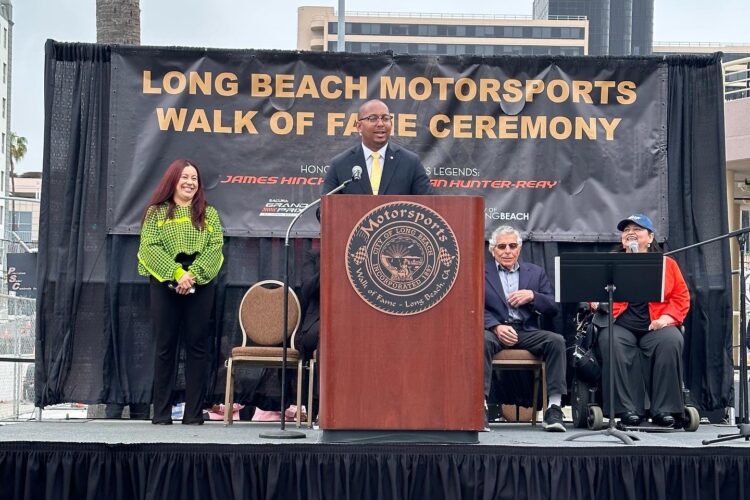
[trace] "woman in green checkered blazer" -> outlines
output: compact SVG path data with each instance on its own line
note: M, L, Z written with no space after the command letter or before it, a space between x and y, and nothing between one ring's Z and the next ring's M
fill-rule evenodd
M138 258L139 274L150 277L150 302L155 351L153 397L154 411L152 424L172 424L171 417L178 342L181 336L186 349L185 384L185 409L182 424L203 424L202 407L206 393L206 384L210 361L208 339L215 293L214 280L223 264L223 239L221 223L216 209L207 204L198 168L195 162L185 159L177 159L170 164L153 194L143 217Z

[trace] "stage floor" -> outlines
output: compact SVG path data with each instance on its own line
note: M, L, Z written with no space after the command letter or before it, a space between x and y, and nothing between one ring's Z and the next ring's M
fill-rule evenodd
M318 429L299 428L307 437L301 439L280 440L260 438L260 433L280 428L279 423L237 422L229 427L218 421L207 422L202 426L183 426L177 421L172 426L156 426L147 421L91 419L71 419L66 420L32 421L10 421L0 422L0 442L41 442L74 443L131 444L183 443L188 444L208 443L215 444L315 444L320 442L322 432ZM625 446L615 437L599 435L583 437L573 441L564 441L569 437L585 431L569 425L566 433L545 432L538 424L536 428L527 423L500 423L491 425L491 432L479 432L479 444L475 446L550 447L591 448L598 447ZM733 426L702 424L696 432L675 431L669 432L635 432L639 439L634 446L640 447L707 448L701 441L714 438L719 434L737 433L737 428ZM750 443L739 439L708 446L750 447ZM291 422L286 429L298 430Z

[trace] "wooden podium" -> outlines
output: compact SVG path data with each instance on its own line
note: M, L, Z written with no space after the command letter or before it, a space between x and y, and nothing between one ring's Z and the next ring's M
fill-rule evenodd
M332 195L322 199L320 387L320 428L325 430L436 431L478 431L484 428L483 394L484 257L484 203L482 197L452 196L392 196ZM384 288L397 290L394 296L383 293ZM430 307L430 301L441 294L441 300Z

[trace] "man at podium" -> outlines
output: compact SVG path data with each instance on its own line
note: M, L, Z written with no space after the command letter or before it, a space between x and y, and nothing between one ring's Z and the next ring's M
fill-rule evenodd
M353 170L358 166L361 170L361 180L349 184L341 193L345 194L418 195L434 194L431 184L424 168L417 154L389 141L393 126L393 118L386 104L379 100L369 100L361 106L358 113L357 129L361 138L361 143L346 150L333 158L326 174L322 194L328 193L353 176Z
M518 261L521 249L522 239L519 232L510 226L500 226L493 232L489 242L489 250L493 258L487 260L485 270L485 373L484 388L485 400L489 396L492 372L492 357L501 350L508 348L524 349L545 360L548 395L548 407L545 411L542 426L547 431L565 432L561 407L561 396L567 393L565 377L566 364L564 336L540 328L540 316L554 316L558 311L552 287L544 270L537 265Z
M361 168L361 180L349 184L341 193L346 194L387 195L426 195L435 194L424 167L417 154L392 142L389 142L393 127L393 118L386 104L379 100L371 100L366 102L359 108L357 126L361 142L339 154L331 160L322 191L324 195L352 177L354 167ZM320 254L316 252L309 255L305 263L306 275L309 279L303 284L303 314L300 332L295 338L295 347L300 350L305 358L310 358L319 346L320 306L319 287L320 274L319 267Z

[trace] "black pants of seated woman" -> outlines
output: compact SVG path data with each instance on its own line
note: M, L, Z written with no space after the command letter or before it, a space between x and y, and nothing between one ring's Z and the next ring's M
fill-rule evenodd
M151 279L150 291L152 323L155 346L153 401L154 408L153 423L171 422L172 396L176 375L179 340L183 340L186 352L185 373L185 406L183 423L195 423L202 422L202 408L206 393L207 378L210 365L210 354L209 338L215 287L213 283L203 286L197 286L194 294L180 295L168 288L167 284Z
M598 340L602 363L603 406L605 415L609 415L609 370L612 366L614 370L615 404L615 415L633 411L641 416L645 415L647 404L652 416L660 414L678 414L683 412L684 406L682 391L682 362L683 336L678 328L671 326L650 332L634 333L616 323L613 327L616 341L614 348L614 360L609 361L609 334L607 328L600 330Z

